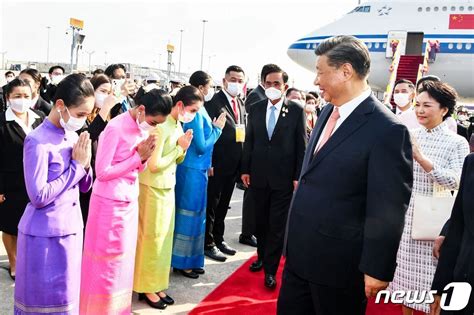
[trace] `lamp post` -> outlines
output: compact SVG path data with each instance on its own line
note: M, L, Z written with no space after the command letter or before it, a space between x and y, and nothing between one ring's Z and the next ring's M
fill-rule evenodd
M46 62L49 63L49 59L50 43L50 31L51 27L49 26L45 27L47 28L47 51Z
M4 69L6 68L5 65L5 56L7 53L7 51L3 51L2 53L1 51L2 57L2 62L1 66L3 70Z
M105 54L104 61L104 65L107 66L107 53L109 52L105 51L104 54Z
M182 28L180 31L180 46L179 51L180 49L179 56L179 63L178 72L181 73L181 68L182 52L182 44L183 34L184 30Z
M211 67L211 60L213 57L217 57L216 56L214 53L213 55L209 55L208 58L208 67L207 71L210 75Z
M95 51L86 51L86 52L89 56L89 72L90 76L92 74L91 67L91 57L93 53L94 55Z
M162 53L159 53L158 56L159 56L158 61L158 69L161 69L161 59Z
M201 55L201 59L200 70L203 70L203 66L204 50L205 34L205 23L209 21L205 20L202 20L203 24L202 35L202 44Z

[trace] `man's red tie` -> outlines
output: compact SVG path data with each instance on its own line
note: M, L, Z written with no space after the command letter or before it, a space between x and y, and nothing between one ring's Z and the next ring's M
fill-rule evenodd
M237 107L237 105L235 99L230 100L232 101L232 105L235 119L238 124L239 121L239 113Z
M322 139L320 143L316 148L314 152L315 155L325 144L328 141L332 134L335 128L337 121L340 117L340 115L337 107L334 107L332 112L326 124L326 128Z

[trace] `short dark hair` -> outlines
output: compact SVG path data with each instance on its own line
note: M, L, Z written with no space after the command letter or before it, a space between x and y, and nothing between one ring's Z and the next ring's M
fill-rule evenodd
M283 81L285 84L287 83L289 78L288 74L284 71L277 65L273 64L270 64L266 66L268 66L268 70L264 77L263 78L263 84L265 81L267 76L272 73L281 73L282 75Z
M414 83L407 79L400 79L396 81L394 85L394 89L398 84L407 84L411 89L415 89Z
M370 63L371 65L370 55L366 45L359 39L353 36L343 35L339 35L326 39L319 44L315 50L315 55L320 56L325 55L328 59L328 65L338 68L345 63L350 63L360 79L365 79L370 71Z
M448 84L440 81L428 80L424 80L421 84L418 91L419 94L426 92L430 97L434 99L439 103L441 108L447 108L448 110L447 114L443 118L443 120L451 116L453 112L456 105L457 93L455 89Z
M241 67L234 65L227 67L225 74L227 75L231 73L229 72L234 72L243 73L245 76L245 72L244 71Z
M87 97L94 97L94 89L92 85L88 79L84 75L80 74L71 74L63 79L58 85L53 100L54 104L59 99L63 100L66 107L77 107L81 105Z
M22 74L27 74L33 78L33 79L36 83L41 85L42 76L41 75L39 71L35 69L31 68L28 68L23 70L20 72L20 76Z
M183 102L184 106L190 106L194 104L196 102L204 102L204 99L202 94L200 90L194 86L190 85L184 87L179 90L174 98L174 105L176 105L179 101Z
M419 79L417 83L416 84L416 89L418 90L421 84L426 81L441 81L441 80L438 76L432 75L428 75Z
M319 97L320 97L318 93L314 91L310 91L309 93L308 91L308 94L313 96L315 99L319 99Z
M317 97L316 99L313 94L308 94L310 93L306 94L306 101L311 100L317 101Z
M95 91L96 90L97 90L100 85L107 83L111 83L111 80L107 76L103 74L98 74L100 75L96 75L91 78L90 81Z
M6 71L8 72L5 72L4 76L5 75L6 78L8 75L14 75L15 76L14 72L10 71Z
M65 69L61 66L60 65L56 65L51 67L50 68L48 72L50 74L52 74L54 70L58 69L62 70L63 74L65 73Z
M293 88L289 88L286 92L286 95L284 96L288 97L292 92L296 92L301 94L302 96L302 92L299 89L295 88L291 87Z
M110 78L114 78L113 77L115 70L119 69L123 69L125 73L126 71L126 69L124 65L122 64L110 64L106 69L104 73Z
M146 93L138 99L138 104L145 106L145 115L152 116L161 115L166 116L170 113L173 106L173 101L170 95L166 91L159 89L153 89Z
M279 67L274 64L267 64L263 66L261 72L261 77L260 75L261 82L264 82L266 77L266 76L269 72L270 71L276 67Z
M190 84L195 87L204 86L211 82L212 80L211 76L205 72L200 70L195 72L190 76L189 81Z
M104 70L99 68L95 70L94 70L92 74L94 76L100 74L104 74Z
M26 86L30 88L30 92L32 89L32 88L27 81L22 80L18 78L16 78L11 81L11 82L7 84L6 88L6 92L5 96L8 97L16 87L21 87Z

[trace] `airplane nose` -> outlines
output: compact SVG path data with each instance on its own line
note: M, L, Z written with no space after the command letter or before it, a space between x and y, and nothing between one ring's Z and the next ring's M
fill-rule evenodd
M294 43L288 48L287 53L287 54L291 60L292 60L298 64L299 64L299 53L296 47L296 44Z

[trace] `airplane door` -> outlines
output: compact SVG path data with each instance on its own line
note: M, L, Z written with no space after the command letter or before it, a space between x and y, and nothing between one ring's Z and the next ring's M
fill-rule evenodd
M386 58L392 58L393 56L393 48L392 50L393 43L398 41L398 45L400 46L401 51L401 55L405 54L407 38L407 32L405 31L389 31L387 39Z
M414 55L421 56L423 52L423 43L424 33L422 32L410 32L408 33L407 34L407 41L405 54L408 55Z

